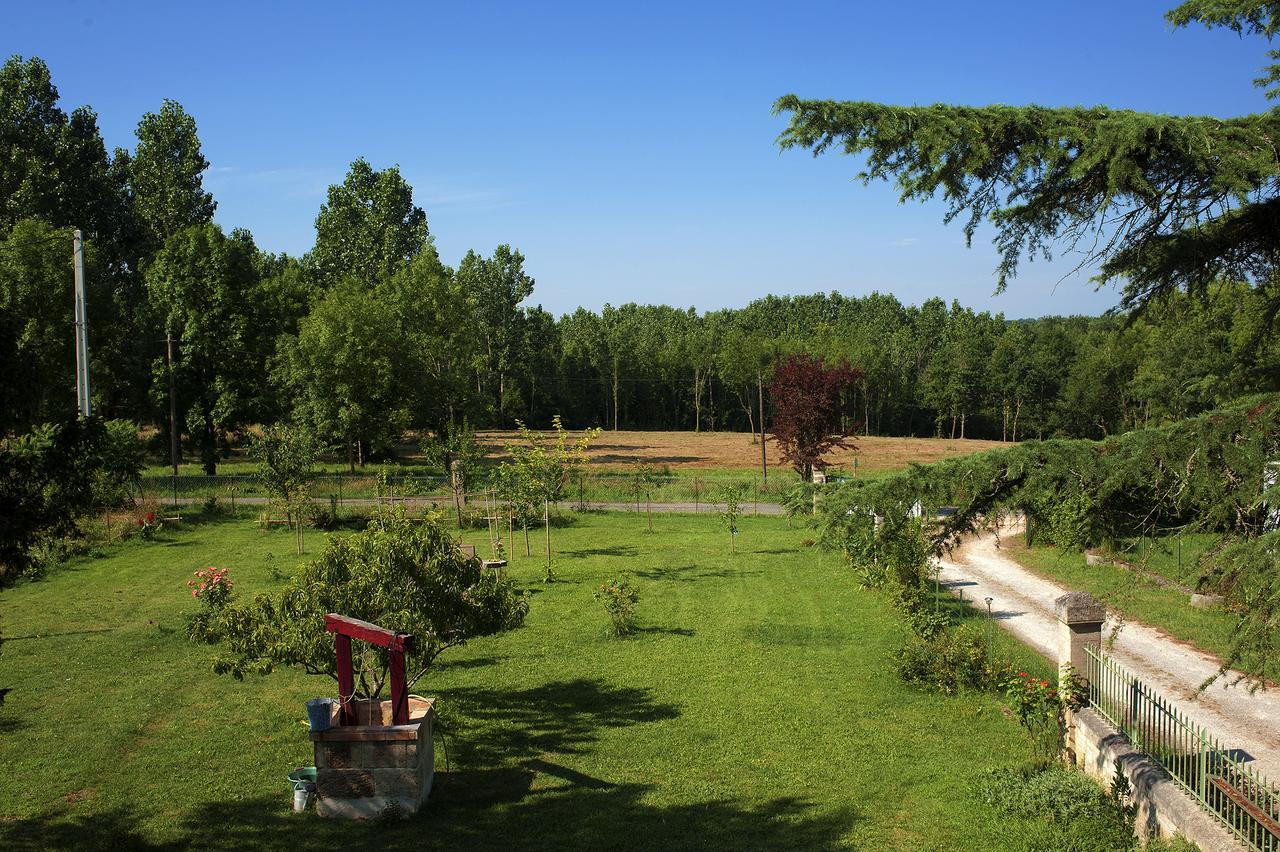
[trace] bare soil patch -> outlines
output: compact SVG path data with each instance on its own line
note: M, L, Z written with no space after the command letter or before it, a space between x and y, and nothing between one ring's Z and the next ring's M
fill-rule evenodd
M668 466L673 469L721 469L742 470L759 469L760 448L747 433L715 432L606 431L592 444L588 452L592 464L605 468L625 468L639 461ZM873 472L903 469L913 462L928 463L1009 445L997 441L867 436L856 438L853 449L833 452L829 458L836 468L851 471L856 457L859 471ZM518 438L517 432L492 430L480 433L479 439L492 448L488 458L499 460L507 456L502 447ZM766 446L770 469L788 469L775 442L770 438Z

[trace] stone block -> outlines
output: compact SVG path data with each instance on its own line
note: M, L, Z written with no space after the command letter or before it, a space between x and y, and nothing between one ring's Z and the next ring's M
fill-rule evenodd
M1088 592L1071 592L1061 596L1055 600L1055 610L1059 621L1069 625L1095 623L1101 624L1105 619L1105 607Z

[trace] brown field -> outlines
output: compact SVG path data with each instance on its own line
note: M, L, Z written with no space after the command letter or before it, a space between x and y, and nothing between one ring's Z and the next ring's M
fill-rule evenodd
M717 432L606 431L600 435L587 451L591 462L605 468L625 468L640 460L674 469L712 469L737 470L760 469L760 448L747 433ZM859 471L871 472L903 469L911 462L927 463L1008 445L997 441L867 436L856 438L855 449L833 452L830 457L834 470L852 470L855 456ZM478 436L482 442L495 448L489 458L500 459L506 455L500 448L518 436L512 431L484 431ZM781 460L777 445L770 439L766 445L770 469L788 467Z

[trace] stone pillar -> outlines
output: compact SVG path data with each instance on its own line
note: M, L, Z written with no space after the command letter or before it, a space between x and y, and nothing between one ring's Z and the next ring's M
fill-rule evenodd
M1084 592L1070 592L1055 599L1055 610L1059 622L1058 663L1060 672L1065 672L1070 665L1082 679L1086 670L1086 645L1100 649L1106 609L1091 594ZM1074 713L1069 706L1065 709L1061 745L1068 759L1075 763L1076 750Z
M1070 592L1055 599L1055 610L1059 621L1058 662L1061 670L1069 664L1082 676L1086 668L1086 658L1084 649L1087 645L1100 646L1105 612L1103 605L1087 592Z

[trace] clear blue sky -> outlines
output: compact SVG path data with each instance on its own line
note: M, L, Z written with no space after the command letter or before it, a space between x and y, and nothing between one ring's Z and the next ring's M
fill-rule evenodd
M967 250L959 227L942 225L942 203L898 205L891 186L864 188L850 180L858 163L844 157L779 152L774 141L784 122L769 109L781 94L901 103L1103 104L1152 111L1230 115L1268 108L1251 81L1264 61L1264 42L1201 29L1171 31L1161 16L1175 1L816 3L511 3L259 3L245 4L62 2L13 4L4 13L0 52L44 57L68 109L86 103L97 109L108 146L132 146L137 119L168 96L197 118L221 225L248 227L264 249L301 254L314 242L313 221L328 184L340 181L351 159L364 155L376 168L399 163L447 262L506 241L521 249L538 284L532 300L555 312L637 300L709 309L742 304L767 293L890 291L909 304L935 295L1016 317L1055 313L1098 313L1116 303L1115 291L1094 292L1085 275L1059 280L1075 262L1027 264L1007 294L992 299L994 258L988 230Z

